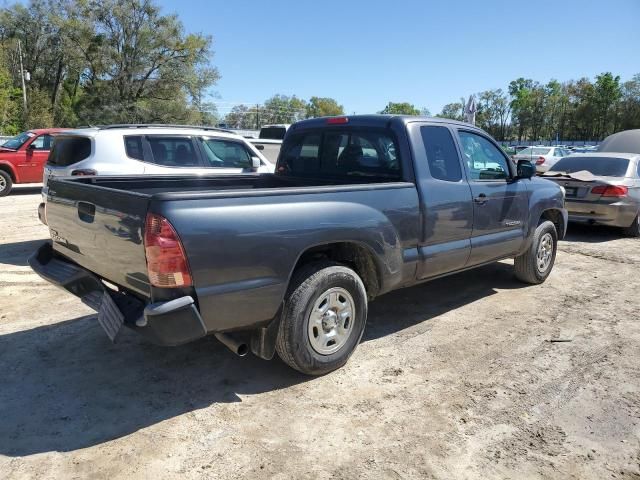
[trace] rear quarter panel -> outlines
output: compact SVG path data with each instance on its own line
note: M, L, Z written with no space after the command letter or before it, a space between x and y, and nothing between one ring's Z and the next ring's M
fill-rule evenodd
M415 276L416 258L407 252L416 247L419 231L418 199L415 185L408 183L401 183L389 188L370 185L355 191L250 196L227 198L168 201L152 204L151 208L169 219L181 238L189 261L201 313L209 332L249 328L271 320L276 314L283 300L296 262L307 249L328 243L350 241L366 247L374 254L381 281L381 291L387 291Z

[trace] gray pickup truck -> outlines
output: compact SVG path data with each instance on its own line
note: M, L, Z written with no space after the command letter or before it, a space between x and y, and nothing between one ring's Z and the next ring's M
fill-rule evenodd
M178 345L212 334L241 356L249 350L267 360L277 353L291 367L307 374L322 374L343 366L358 344L365 328L368 301L390 291L507 258L515 258L515 277L532 285L545 281L554 264L557 242L565 235L567 220L562 187L534 176L533 166L527 160L514 166L491 137L469 124L432 118L375 115L311 119L294 124L287 132L274 174L209 177L87 177L51 180L44 216L52 238L30 257L30 265L43 278L77 296L99 312L98 321L113 341L124 324L158 344Z

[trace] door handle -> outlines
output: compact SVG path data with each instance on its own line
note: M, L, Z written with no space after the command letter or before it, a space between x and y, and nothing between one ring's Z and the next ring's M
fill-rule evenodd
M479 205L483 205L487 202L487 198L486 194L482 193L480 194L474 198L474 202Z

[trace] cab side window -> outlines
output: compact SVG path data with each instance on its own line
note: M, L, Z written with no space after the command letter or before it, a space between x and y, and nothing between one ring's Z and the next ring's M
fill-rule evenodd
M510 178L510 172L507 160L497 147L488 140L482 136L471 132L460 131L459 135L465 160L468 166L470 180L498 180Z
M244 145L239 142L221 139L209 138L204 138L200 140L205 154L205 167L222 168L239 168L244 169L251 168L252 164L251 154Z
M152 153L153 159L152 163L163 166L172 167L200 167L201 165L190 137L182 137L158 136L148 135L147 139Z
M45 134L38 137L30 144L30 148L37 150L50 150L52 141L52 135Z
M462 178L462 172L458 154L451 133L446 127L436 126L425 126L421 128L421 133L426 153L429 169L432 177L436 179L452 182L459 182Z

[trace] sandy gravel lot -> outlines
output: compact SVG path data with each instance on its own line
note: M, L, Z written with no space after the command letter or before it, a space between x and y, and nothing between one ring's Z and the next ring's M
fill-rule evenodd
M640 478L640 240L621 237L616 230L571 228L569 239L561 244L554 272L544 286L528 287L514 281L510 261L386 295L373 303L363 342L346 367L322 378L308 379L277 361L265 362L253 357L237 358L212 338L172 350L150 345L127 330L119 343L112 346L98 324L94 313L73 297L40 280L27 266L27 257L49 233L37 220L38 189L21 188L13 195L0 199L0 478L222 478L328 479L477 478L568 478L583 479ZM551 343L557 337L571 342Z

